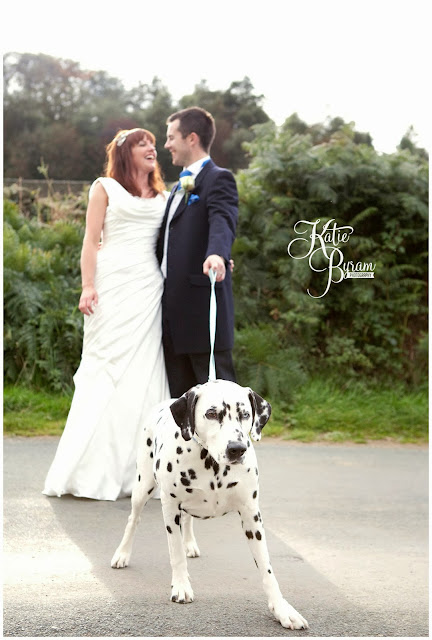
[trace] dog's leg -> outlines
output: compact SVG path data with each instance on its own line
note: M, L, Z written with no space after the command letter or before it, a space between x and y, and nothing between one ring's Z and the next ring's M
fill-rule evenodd
M200 557L200 551L197 544L193 529L193 518L187 513L183 512L181 522L183 541L187 557Z
M194 596L187 569L187 562L186 551L183 544L181 528L181 512L179 508L178 501L162 493L161 497L163 514L164 521L167 533L170 560L172 571L172 583L171 600L182 604L193 602Z
M266 594L269 608L277 619L285 628L296 629L308 628L308 623L283 597L271 565L266 540L265 533L256 497L254 497L254 502L252 510L249 505L243 506L240 515L242 519L242 526L248 541L253 556L256 564L261 574L264 590Z
M123 568L128 566L131 554L134 536L139 522L141 513L144 506L150 498L156 486L149 451L145 450L141 453L138 459L136 476L131 498L131 511L121 543L115 552L111 561L112 568Z

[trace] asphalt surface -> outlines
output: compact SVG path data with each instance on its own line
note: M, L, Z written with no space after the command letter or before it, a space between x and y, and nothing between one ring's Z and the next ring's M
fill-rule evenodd
M255 444L260 468L260 503L273 567L285 598L310 622L308 631L284 630L268 610L259 575L249 551L237 514L195 523L195 531L202 556L188 563L196 600L190 605L170 603L170 570L166 537L159 501L151 500L144 510L129 569L113 570L109 561L122 536L130 507L129 498L109 503L69 497L49 498L41 494L43 481L55 452L58 438L4 438L4 611L3 636L28 637L165 637L263 637L286 636L323 637L428 637L428 451L425 447L395 446L291 444L267 439Z

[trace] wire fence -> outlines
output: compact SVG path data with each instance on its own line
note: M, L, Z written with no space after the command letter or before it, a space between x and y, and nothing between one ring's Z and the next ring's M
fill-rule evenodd
M38 191L40 196L45 197L49 195L49 191L61 194L69 194L67 193L77 194L81 192L85 186L90 186L91 182L89 181L67 180L46 180L15 178L4 178L4 187L9 187L16 184L17 189L20 190L27 189L33 191Z

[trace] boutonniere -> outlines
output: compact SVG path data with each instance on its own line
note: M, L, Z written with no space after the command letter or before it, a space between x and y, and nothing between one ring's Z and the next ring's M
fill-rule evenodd
M180 186L185 192L185 202L187 202L189 193L195 188L195 181L194 176L184 176L180 178Z

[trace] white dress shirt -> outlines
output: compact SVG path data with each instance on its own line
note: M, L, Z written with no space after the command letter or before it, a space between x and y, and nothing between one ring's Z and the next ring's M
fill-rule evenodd
M175 194L172 200L168 214L165 231L163 255L161 266L161 270L164 277L166 279L167 271L167 258L168 240L170 223L177 209L184 194L184 191L181 187ZM193 163L189 166L184 168L184 170L189 170L195 179L201 170L203 165L206 161L210 160L210 156L206 156Z

